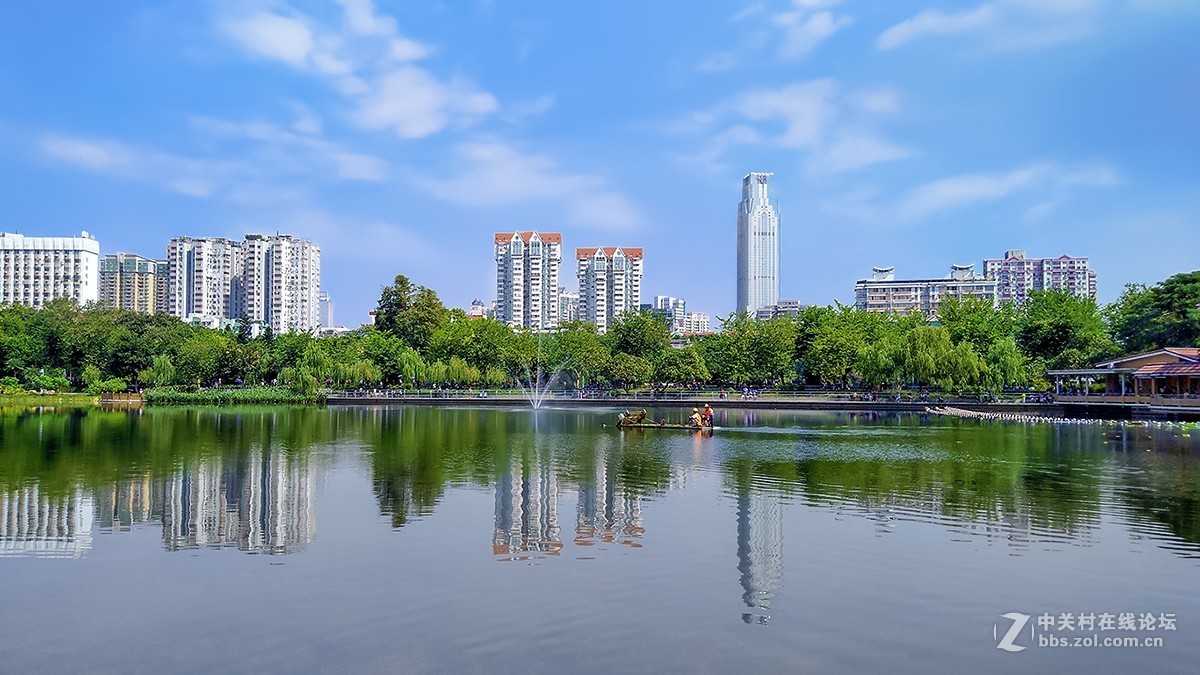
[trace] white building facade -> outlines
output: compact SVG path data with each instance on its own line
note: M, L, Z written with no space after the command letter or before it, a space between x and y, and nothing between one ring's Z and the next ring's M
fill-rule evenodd
M85 231L78 237L27 237L20 234L0 232L0 304L20 304L39 308L51 300L58 298L69 298L81 305L99 300L100 247L98 241Z
M168 282L168 313L187 321L196 320L208 322L240 315L244 257L240 242L224 238L205 238L177 237L169 241L167 248Z
M243 242L220 238L174 238L167 246L169 312L183 320L206 325L217 325L223 320L237 320L244 316L252 322L271 327L274 332L312 332L320 326L320 247L308 241L287 235L247 235Z
M556 327L559 322L559 270L562 258L562 237L560 233L530 231L494 233L494 255L497 267L497 297L494 318L510 326L544 330Z
M873 268L872 278L857 281L855 288L856 309L889 314L906 314L919 313L930 318L935 318L941 302L949 297L982 299L998 307L997 281L974 273L974 265L951 265L951 272L947 277L939 279L896 279L893 267Z
M579 304L580 298L579 293L568 291L566 288L560 287L559 292L559 321L560 325L567 322L579 320Z
M576 252L579 293L579 319L595 324L600 333L604 333L615 318L627 311L636 311L640 308L641 286L644 269L644 253L642 248L623 247L597 247L593 248L578 248Z
M1000 302L1010 302L1019 305L1027 299L1032 290L1065 290L1078 297L1095 299L1097 295L1097 283L1095 270L1090 269L1088 258L1078 258L1065 255L1055 258L1028 258L1025 250L1008 250L1003 259L984 259L984 275L998 282L998 296Z
M737 218L737 311L755 314L759 308L776 304L779 299L780 280L779 227L780 221L778 205L770 197L769 186L773 173L753 172L744 177Z
M671 329L673 333L679 333L684 332L683 327L683 323L687 313L686 308L686 300L669 296L665 296L660 295L654 297L651 306L653 310L665 316L670 322Z
M710 316L706 313L694 312L688 312L681 318L679 333L685 335L702 335L712 333Z

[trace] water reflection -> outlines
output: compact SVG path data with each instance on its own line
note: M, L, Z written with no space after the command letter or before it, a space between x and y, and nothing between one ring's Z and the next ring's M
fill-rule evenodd
M170 551L203 547L234 546L241 551L272 554L285 554L300 550L314 538L316 530L316 477L302 457L292 457L277 451L254 449L242 457L208 459L184 468L161 484L161 514L164 547Z
M92 536L93 500L80 489L67 494L45 494L35 485L4 491L0 499L0 556L26 555L79 558L91 546Z
M493 554L512 560L524 559L531 553L557 554L563 547L558 519L559 490L557 477L549 461L534 454L526 457L515 455L501 469L495 484L495 496L494 533L492 547Z
M722 430L713 435L666 431L620 431L604 426L612 418L601 413L480 409L182 409L141 410L0 414L0 554L79 556L93 544L92 529L113 532L158 525L167 551L214 547L273 554L300 551L316 537L317 486L333 460L328 455L365 457L379 512L396 529L433 514L449 490L462 486L487 489L494 498L492 554L501 561L545 557L589 557L610 546L622 552L642 548L649 539L647 501L660 494L688 490L693 477L718 472L734 508L738 575L748 623L766 623L783 582L783 518L787 503L871 519L879 536L893 536L898 523L915 522L945 527L950 540L1003 545L1019 556L1032 547L1092 546L1107 515L1128 522L1131 535L1183 556L1200 556L1200 439L1180 430L945 422L907 415L783 414L764 411L719 411ZM574 509L574 533L563 534L563 515Z
M771 601L783 582L783 551L782 507L778 495L745 492L737 496L737 550L739 578L743 590L742 601L752 611L741 614L745 623L767 624L770 619Z

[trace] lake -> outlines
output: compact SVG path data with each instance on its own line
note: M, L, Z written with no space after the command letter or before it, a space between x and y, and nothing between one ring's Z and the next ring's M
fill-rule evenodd
M744 672L995 672L1098 671L1194 672L1200 660L1200 430L1177 427L995 423L923 416L720 410L715 432L614 429L615 411L445 408L313 408L0 411L0 670L8 672ZM682 409L651 414L683 420Z

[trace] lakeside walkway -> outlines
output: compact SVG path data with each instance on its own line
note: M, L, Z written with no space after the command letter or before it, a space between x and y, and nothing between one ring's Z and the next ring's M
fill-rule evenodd
M923 413L935 402L916 400L884 400L866 401L844 398L813 396L784 396L768 395L744 399L737 397L723 398L713 395L654 397L579 397L548 395L542 405L551 408L592 408L615 409L667 408L708 404L721 408L833 411L850 412L910 412ZM529 405L529 398L519 395L442 394L435 396L427 392L399 394L394 392L380 393L339 392L329 395L325 403L330 406L362 405L373 406L449 406L508 407ZM967 400L946 400L960 410L1025 415L1062 416L1062 407L1052 403L1007 402L974 402Z

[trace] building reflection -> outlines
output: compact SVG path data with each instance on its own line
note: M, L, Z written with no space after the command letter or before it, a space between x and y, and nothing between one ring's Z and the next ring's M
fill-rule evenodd
M627 489L620 479L616 463L608 460L610 454L601 447L597 454L592 479L579 480L576 513L575 545L592 547L598 543L617 543L633 548L642 548L641 540L645 532L641 503L641 495L635 491Z
M315 516L316 476L305 461L282 453L252 449L243 457L232 459L209 458L187 466L164 482L162 490L162 527L164 548L172 551L191 548L233 546L248 553L285 554L301 550L315 537Z
M746 491L737 496L737 550L739 578L743 590L742 599L749 611L742 614L744 623L766 624L770 621L771 601L783 583L782 562L782 506L778 495Z
M543 555L560 555L564 548L559 517L560 498L573 490L576 494L574 546L589 548L615 543L632 548L642 548L641 540L645 532L640 493L628 485L620 469L617 453L600 446L586 464L570 465L572 477L566 484L560 484L560 468L545 454L533 452L526 456L515 455L504 461L495 480L495 497L493 554L502 560L520 560Z
M0 496L0 557L17 556L61 557L79 558L91 547L94 504L92 498L79 489L63 494L43 493L38 485L5 490Z
M563 546L558 518L559 493L557 477L550 462L541 462L536 454L528 458L513 456L497 478L495 489L495 513L493 543L493 554L515 560L526 558L535 553L557 555Z
M163 511L161 481L156 481L149 472L115 483L109 489L98 489L94 492L95 510L95 521L101 530L116 532L128 530L135 526L161 521Z

